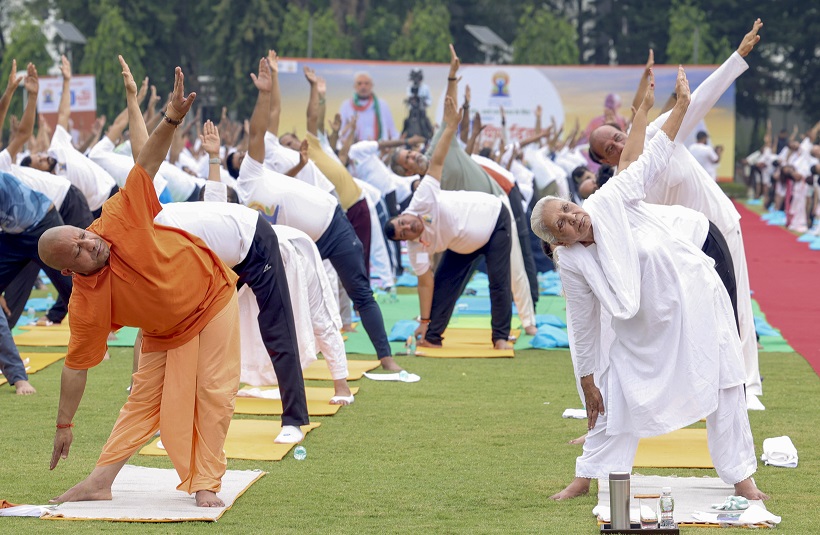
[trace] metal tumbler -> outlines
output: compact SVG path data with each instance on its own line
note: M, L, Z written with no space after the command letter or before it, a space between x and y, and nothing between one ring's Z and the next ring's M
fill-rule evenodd
M609 477L610 505L611 523L612 529L630 529L630 472L610 472Z

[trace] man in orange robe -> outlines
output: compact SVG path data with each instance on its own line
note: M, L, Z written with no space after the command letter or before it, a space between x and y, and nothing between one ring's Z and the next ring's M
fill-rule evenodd
M124 187L103 205L102 215L85 230L67 225L43 234L38 247L45 262L66 275L72 274L75 286L70 301L71 337L64 367L51 470L68 455L73 436L70 428L86 384L87 370L103 360L108 332L128 324L144 331L139 368L133 377L133 387L93 472L85 479L52 502L110 500L113 480L130 457L160 429L166 450L181 479L179 490L196 494L197 506L225 506L217 496L227 466L223 448L239 384L240 364L236 276L200 239L181 230L154 224L153 219L162 210L151 182L169 148L176 127L186 115L196 95L184 96L182 69L177 66L173 96L164 119L149 138L144 128L131 133L136 163ZM139 113L135 82L121 57L130 113Z

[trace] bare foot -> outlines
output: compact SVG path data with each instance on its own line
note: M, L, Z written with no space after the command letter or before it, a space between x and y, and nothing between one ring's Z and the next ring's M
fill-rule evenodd
M558 501L575 498L586 494L589 492L590 484L590 479L584 478L576 477L567 487L560 492L549 498Z
M24 380L19 380L15 382L14 386L16 390L16 395L28 395L35 394L36 390L28 381Z
M538 331L536 326L531 325L524 328L525 333L528 335L533 335L537 334Z
M569 444L574 445L582 445L585 443L586 435L587 437L586 432L585 434L580 436L580 437L568 441Z
M494 343L494 349L501 350L513 349L513 344L512 344L506 340L496 340Z
M352 324L344 324L341 329L341 332L344 333L348 332L350 333L354 333L358 332L353 326Z
M755 483L751 477L750 477L734 485L735 491L735 495L742 496L749 500L766 500L770 497L757 488Z
M438 343L439 344L433 343L423 338L417 341L417 347L442 348L442 344Z
M197 507L225 507L224 503L214 492L206 490L201 490L196 492L195 496L196 502Z
M39 317L36 323L36 326L51 326L56 324L52 322L46 317L48 316L41 316L43 317Z
M112 500L111 488L110 485L101 485L96 483L89 478L86 478L63 494L50 500L49 503L58 503L84 501L99 501Z
M380 361L382 369L389 371L399 372L403 370L403 368L397 364L392 356L388 356L386 357L380 358Z

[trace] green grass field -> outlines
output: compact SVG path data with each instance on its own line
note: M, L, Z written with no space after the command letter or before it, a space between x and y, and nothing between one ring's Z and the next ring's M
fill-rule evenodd
M518 350L515 359L431 359L398 356L400 364L423 377L419 384L383 383L362 379L356 402L333 417L313 419L323 425L306 437L307 460L299 462L288 456L281 462L229 461L228 469L261 469L269 473L247 491L218 523L147 524L43 521L33 518L5 518L0 521L5 533L80 532L191 533L209 530L215 533L509 533L592 534L599 531L590 511L597 501L594 494L560 504L548 498L571 480L579 447L565 443L584 432L585 421L561 419L563 409L581 406L575 388L568 351ZM112 358L90 371L88 387L75 421L75 438L70 457L53 472L48 471L59 391L60 363L30 376L39 393L32 397L15 396L9 386L0 387L4 423L1 442L0 498L16 503L43 504L85 476L92 468L127 394L131 364L131 349L112 348ZM801 457L797 470L760 466L755 481L773 497L766 505L784 519L778 531L797 534L817 533L820 511L812 493L820 477L820 456L813 440L820 418L813 410L820 395L820 381L803 358L794 353L763 353L760 358L767 411L749 413L759 457L763 438L790 435ZM643 474L716 475L713 470L640 470ZM136 455L131 464L171 468L169 460ZM703 528L687 528L689 534Z

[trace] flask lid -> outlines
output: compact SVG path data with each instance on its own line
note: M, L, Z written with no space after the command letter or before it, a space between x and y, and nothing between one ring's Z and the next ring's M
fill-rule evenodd
M628 472L611 472L609 475L609 480L630 480L630 473Z

